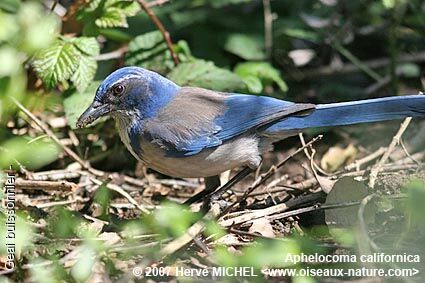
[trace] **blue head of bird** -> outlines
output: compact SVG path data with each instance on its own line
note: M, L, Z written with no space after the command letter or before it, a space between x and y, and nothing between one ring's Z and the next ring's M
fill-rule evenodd
M77 127L82 128L101 117L109 115L113 117L124 117L144 119L151 118L163 107L168 103L177 92L179 88L176 84L156 73L139 67L124 67L113 72L104 80L98 88L92 103L79 118L77 122Z

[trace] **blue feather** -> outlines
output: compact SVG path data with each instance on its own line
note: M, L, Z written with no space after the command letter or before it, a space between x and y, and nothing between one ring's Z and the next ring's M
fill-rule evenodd
M227 110L224 114L216 119L215 122L222 130L217 133L216 137L224 141L235 137L248 131L257 130L259 128L291 115L295 115L301 111L312 109L314 106L310 104L298 104L291 102L276 99L271 97L236 94L232 94L227 98L225 102Z
M425 116L425 96L415 95L408 96L390 97L357 101L327 104L321 104L317 105L316 110L310 115L302 117L291 117L274 124L266 129L265 133L270 134L288 131L295 131L310 128L317 127L338 126L381 121L397 119L401 119L408 116L415 117L421 117Z

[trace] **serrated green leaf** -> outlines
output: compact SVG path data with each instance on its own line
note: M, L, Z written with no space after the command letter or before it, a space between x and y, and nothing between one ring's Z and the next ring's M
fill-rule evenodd
M257 36L251 35L251 36L243 34L231 34L227 39L225 45L225 50L238 56L246 60L261 60L265 59L265 54L263 48L263 40Z
M63 81L69 79L78 66L80 54L77 49L71 42L67 41L58 40L54 45L37 53L33 62L34 68L38 75L49 89L56 86L59 81Z
M74 83L78 90L83 91L94 77L97 68L97 64L93 57L99 53L99 47L95 38L79 37L81 38L63 38L57 41L53 46L38 53L35 57L33 64L35 70L46 86L50 88L56 86L58 82L65 81L69 79Z
M79 37L72 41L77 49L81 52L81 54L78 67L75 71L71 78L71 80L79 91L84 91L93 79L95 75L97 68L97 63L93 57L99 54L100 50L99 45L95 38L91 37Z
M97 41L94 37L79 37L74 40L73 41L74 45L83 53L90 56L95 56L99 54L100 50L99 45Z
M217 67L211 62L200 60L195 60L189 62L181 63L169 73L168 77L178 84L188 86L196 86L222 91L232 91L242 89L244 85L240 77L230 71Z
M125 15L118 9L114 8L110 8L104 12L101 17L100 17L95 20L95 24L99 27L103 28L114 27L128 27L128 26Z
M281 91L285 92L289 89L286 84L280 76L279 71L272 66L266 62L244 62L246 63L241 63L236 66L234 72L242 78L247 85L249 89L255 93L260 93L252 90L258 90L258 83L256 83L254 87L252 76L256 77L260 79L262 83L273 82L277 84Z
M85 22L89 26L94 23L98 27L102 28L117 27L128 27L127 21L127 17L134 16L141 9L136 1L114 0L107 0L103 1L99 0L94 0L86 6L79 11L77 18Z
M97 68L97 62L91 57L86 56L82 55L80 58L80 61L78 67L72 76L71 79L78 91L84 91L88 86L93 79L95 75Z
M109 7L115 7L121 10L125 16L135 16L140 9L139 3L138 5L137 1L127 0L110 0L108 1L107 2Z

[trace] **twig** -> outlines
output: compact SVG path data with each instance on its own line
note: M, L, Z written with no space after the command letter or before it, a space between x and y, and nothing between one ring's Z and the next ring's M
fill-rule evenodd
M103 176L104 173L91 167L89 163L83 160L73 151L67 146L63 144L44 122L40 120L27 109L18 101L13 97L11 97L12 101L17 105L19 109L27 115L41 130L60 147L62 148L65 153L87 170L92 174L96 176Z
M50 12L53 12L55 9L59 1L60 0L54 0L52 5L50 9Z
M106 53L100 54L96 56L95 55L95 60L99 61L103 61L115 59L120 58L128 51L128 46L123 46L113 51Z
M172 42L168 31L166 30L161 22L149 6L150 5L143 0L138 0L138 4L139 3L141 8L146 12L149 17L154 23L157 27L161 33L164 39L173 59L174 63L177 65L179 64L179 60L177 55L174 50Z
M118 193L124 197L132 204L144 213L146 214L150 214L150 211L145 208L139 204L137 202L134 198L118 186L110 183L107 183L106 186L107 188L112 190ZM103 184L101 181L94 178L91 178L91 181L99 186Z
M255 196L259 195L276 193L284 191L286 191L289 189L296 190L300 190L304 191L318 184L317 178L313 177L314 178L310 178L298 183L287 185L276 185L277 188L274 189L268 188L267 191L261 192L253 192L249 195L251 196Z
M310 166L313 174L317 179L317 174L316 170L320 172L322 175L329 176L330 174L326 172L318 165L314 162L315 149L311 149L312 152L310 154L308 147L304 147L304 152L307 158L310 162ZM305 142L304 135L301 133L298 135L302 145L305 146L306 143Z
M81 177L82 173L78 171L71 171L67 169L63 169L65 170L54 170L48 171L36 172L32 174L32 178L35 180L41 180L45 181L50 180L50 181L67 179L71 179Z
M77 12L77 11L89 1L85 0L76 0L68 9L66 13L63 17L62 19L63 21L67 21L71 19Z
M381 156L385 153L387 149L384 147L379 148L379 149L367 156L358 160L356 160L352 163L344 167L344 171L350 171L354 169L359 170L360 166L364 164L368 163L373 160Z
M33 205L41 209L51 207L53 206L66 205L79 202L86 202L90 199L88 198L76 198L72 200L63 201L51 202L39 204Z
M288 207L286 203L282 203L273 206L262 209L255 210L230 219L220 220L219 223L222 227L226 227L236 225L245 222L260 218L286 210L288 209Z
M418 161L425 159L425 151L421 151L421 152L414 153L411 157L407 157L403 159L395 161L394 163L397 164L407 164L411 163L412 160L415 160L419 163L417 164L422 164Z
M356 57L347 49L340 44L339 42L335 42L334 45L335 49L350 61L359 69L372 78L377 81L381 81L382 77L362 62Z
M148 1L147 6L150 8L163 5L164 4L170 1L168 0L156 0L154 1L149 2Z
M415 163L419 165L421 165L421 163L410 154L403 141L403 139L400 139L400 144L404 152L408 158L409 158Z
M50 181L30 180L16 179L16 188L22 189L43 190L74 190L78 188L78 185L74 183L66 181Z
M376 180L377 177L382 167L386 162L391 154L399 143L402 136L405 131L410 123L412 119L411 117L407 117L402 123L397 133L393 138L392 141L388 147L386 151L380 160L377 165L372 168L370 175L369 183L368 184L370 188L373 188L375 184Z

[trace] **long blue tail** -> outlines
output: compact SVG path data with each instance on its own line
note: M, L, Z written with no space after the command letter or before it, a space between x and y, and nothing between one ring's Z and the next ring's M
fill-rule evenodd
M273 124L265 130L265 134L294 133L299 130L316 127L338 126L398 119L402 119L406 117L425 117L425 95L410 95L406 96L389 97L349 102L326 104L320 104L316 106L316 110L311 114L306 116L291 117Z

